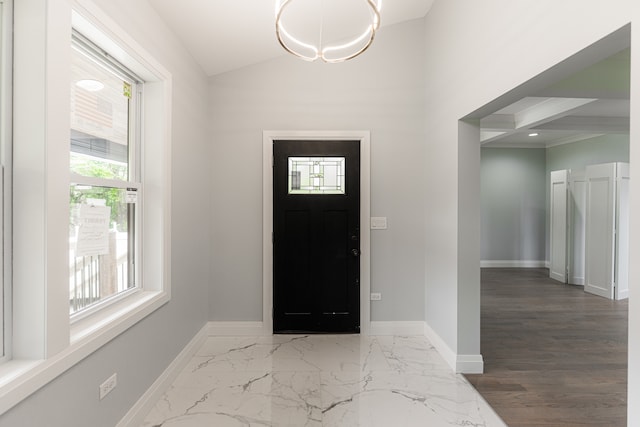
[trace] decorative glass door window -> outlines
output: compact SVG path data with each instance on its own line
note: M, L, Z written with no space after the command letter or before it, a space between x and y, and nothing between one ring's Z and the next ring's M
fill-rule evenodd
M345 157L289 157L288 162L288 194L308 194L312 195L331 194L345 194Z

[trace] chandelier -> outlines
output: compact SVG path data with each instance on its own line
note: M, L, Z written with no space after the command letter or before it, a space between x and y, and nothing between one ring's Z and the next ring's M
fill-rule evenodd
M338 63L354 58L364 52L372 43L380 24L380 12L382 0L276 0L276 35L281 46L288 52L302 59L309 61L321 60L328 63ZM328 4L333 1L333 5Z

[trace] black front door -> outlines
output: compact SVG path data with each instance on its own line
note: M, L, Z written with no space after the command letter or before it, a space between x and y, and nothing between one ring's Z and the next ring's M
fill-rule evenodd
M359 332L359 308L360 202L360 141L275 141L273 147L274 160L273 175L274 315L274 332Z

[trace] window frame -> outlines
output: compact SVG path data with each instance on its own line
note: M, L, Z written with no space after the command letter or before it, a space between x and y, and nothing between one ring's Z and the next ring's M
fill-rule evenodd
M47 8L47 2L16 2L13 6L14 17L13 132L13 237L13 326L12 359L0 365L0 415L166 304L171 298L171 127L172 74L113 20L90 0L72 0ZM72 27L91 39L99 46L142 78L145 83L145 101L142 113L141 165L144 208L140 213L142 243L145 248L140 276L144 289L72 324L69 314L68 260L70 100L69 84L70 78L70 49Z
M12 59L13 11L13 0L0 0L0 92L2 96L0 103L0 246L0 365L11 357L11 312L12 290L11 284L12 252L12 235L11 231L12 217L11 191L12 183L12 168L11 164L12 152L12 79L13 64Z
M142 176L140 165L143 127L142 120L143 107L144 81L126 66L116 60L107 52L75 28L72 28L72 38L70 49L74 49L98 65L131 82L133 88L129 103L127 149L127 180L99 178L70 172L70 186L77 185L87 185L93 187L114 188L124 190L133 189L137 192L138 200L135 205L133 216L133 233L130 237L133 241L133 262L128 267L133 269L133 287L107 297L70 314L72 324L126 298L135 293L143 291L144 285L140 278L140 271L143 266L142 252L143 247L140 230L143 228L140 219L140 213L143 209Z

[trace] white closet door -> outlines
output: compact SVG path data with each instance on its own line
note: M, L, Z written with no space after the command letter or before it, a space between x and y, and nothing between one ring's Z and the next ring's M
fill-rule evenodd
M628 279L629 263L629 163L617 163L617 190L616 217L617 221L616 244L615 281L616 285L615 290L615 298L618 300L628 298L629 292L629 283Z
M587 191L586 234L586 256L585 291L591 293L611 299L614 297L614 263L615 253L614 249L615 215L615 189L616 163L594 165L586 167Z
M552 171L550 179L551 184L550 195L550 277L563 283L567 283L567 202L568 170L562 170L560 171Z
M584 285L585 281L585 245L586 223L586 198L587 192L586 177L584 171L578 172L572 170L570 175L569 208L569 241L568 256L569 272L568 283L576 285Z

